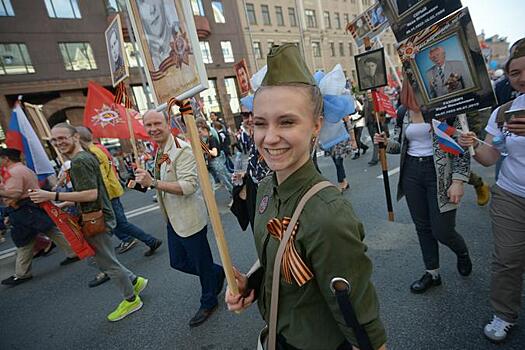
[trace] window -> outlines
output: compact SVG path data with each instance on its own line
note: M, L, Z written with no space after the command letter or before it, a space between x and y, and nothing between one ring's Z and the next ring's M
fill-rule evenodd
M336 29L341 29L341 26L340 13L336 12L334 14L335 21L335 25Z
M213 61L211 53L210 46L208 41L200 41L199 44L200 42L201 56L202 54L203 61L205 64L209 64L213 63Z
M225 21L223 4L222 1L212 1L211 5L212 5L213 12L214 16L214 19L216 23L226 23Z
M122 0L108 0L107 3L108 8L112 8L116 11L126 11L126 6Z
M31 62L26 45L22 43L10 43L8 44L0 44L0 75L23 74L35 73L35 70Z
M386 50L388 55L391 55L392 54L391 50L392 52L392 45L389 43L387 43L386 46Z
M10 0L0 0L0 16L15 16L14 11L12 7L11 2Z
M132 92L136 102L136 104L140 113L144 113L145 112L149 109L148 106L148 100L145 94L149 95L149 100L153 102L153 97L150 91L146 92L143 86L141 85L135 85L137 86L132 86Z
M142 66L141 61L140 54L135 49L132 43L130 42L125 42L125 45L124 43L128 63L130 68L131 67L137 67Z
M335 46L334 42L330 42L329 45L330 43L330 53L331 57L334 57L336 55L335 50Z
M274 41L268 40L267 43L268 51L269 53L271 49L274 44Z
M81 14L79 9L77 0L45 0L46 9L50 18L64 18L79 19L81 18Z
M351 43L348 44L349 50L349 55L352 56L354 55L353 44Z
M271 25L271 20L270 16L269 9L268 5L261 5L262 16L264 25Z
M341 42L339 42L339 54L340 56L344 56L345 54L344 48L344 44Z
M260 59L262 59L262 56L261 43L257 41L256 41L252 43L254 44L253 45L255 58Z
M308 28L317 28L317 22L316 17L315 10L307 9L305 11L306 20L306 24Z
M237 93L236 83L235 82L235 78L225 78L224 81L226 88L226 92L230 99L229 102L230 108L232 112L232 113L237 114L235 113L240 113L240 105Z
M344 15L344 25L346 28L346 25L350 22L349 15L350 14L346 13Z
M202 1L200 0L192 0L190 1L193 14L193 15L198 16L205 16L204 10L203 8Z
M284 26L284 22L283 11L281 6L275 6L276 17L277 25L280 26Z
M324 24L327 29L329 29L331 28L331 24L330 15L328 11L325 11L324 14Z
M92 49L89 43L83 42L77 43L59 43L59 48L67 71L92 70L98 69L94 58Z
M224 60L225 63L230 63L235 61L234 58L231 42L232 41L221 41L221 47Z
M248 18L248 20L250 25L256 25L257 23L254 5L250 3L246 3L246 10Z
M312 44L312 49L314 58L315 57L321 57L321 50L320 43L318 42L313 41Z
M288 12L290 24L291 27L296 27L297 25L297 20L295 10L295 8L288 8Z
M208 79L208 84L209 88L200 93L201 98L203 99L204 107L204 111L208 116L212 112L221 112L220 104L217 98L216 81L215 79Z

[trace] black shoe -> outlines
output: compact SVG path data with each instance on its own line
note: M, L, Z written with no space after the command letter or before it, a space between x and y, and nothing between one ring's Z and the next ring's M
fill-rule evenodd
M88 285L90 289L91 288L96 287L110 280L110 278L107 274L103 273L101 273L97 275L93 280L89 281Z
M437 286L441 285L441 279L439 275L435 280L430 273L426 272L422 277L422 278L418 280L411 284L410 289L412 293L414 293L418 294L423 293L433 286Z
M215 294L218 295L221 293L224 287L225 278L225 274L223 270L224 269L221 269L218 276L218 282L217 287L215 291Z
M367 163L371 166L376 166L374 165L378 164L378 160L372 160Z
M162 244L163 243L162 240L158 239L157 239L153 245L154 246L150 246L148 250L144 253L144 256L148 257L154 254L155 252Z
M463 276L468 276L471 274L472 270L472 263L468 252L465 253L457 256L457 268L459 273Z
M14 286L21 284L30 280L31 278L32 280L32 276L24 278L19 278L15 276L10 276L10 277L1 281L2 286L3 285L7 285Z
M210 309L202 309L204 308L199 309L192 319L190 319L189 324L190 327L196 327L200 325L206 321L217 309L217 305Z
M42 251L42 256L47 256L52 252L55 247L56 249L56 246L54 242L52 242L50 246Z
M369 147L365 145L364 144L362 148L363 152L363 155L365 155Z
M355 153L353 157L350 159L353 159L354 160L359 158L360 157L359 153Z
M60 263L61 266L69 265L70 264L76 262L80 260L78 256L74 256L76 257L67 257L62 261Z

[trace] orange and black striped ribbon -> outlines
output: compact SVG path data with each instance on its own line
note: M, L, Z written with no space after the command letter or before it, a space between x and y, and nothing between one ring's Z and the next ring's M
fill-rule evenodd
M283 256L281 267L282 274L284 279L287 283L292 284L292 278L296 281L299 286L302 286L313 278L313 274L309 267L304 262L295 247L294 241L297 233L299 223L297 223L293 229L290 239L287 243ZM285 217L281 220L273 218L267 223L267 228L270 234L275 238L281 241L291 219L290 217Z
M159 157L157 157L156 166L157 173L160 172L161 165L166 162L168 165L171 164L171 159L170 159L168 154L164 153Z
M124 101L124 105L126 109L133 109L133 103L130 97L127 92L124 82L120 82L117 86L114 101L114 103L118 104L122 104L123 100Z

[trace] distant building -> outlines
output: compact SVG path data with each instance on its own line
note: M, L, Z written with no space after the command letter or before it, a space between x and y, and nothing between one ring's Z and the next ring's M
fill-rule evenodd
M478 40L488 63L495 61L499 67L503 67L507 58L508 58L509 52L510 43L508 42L506 37L501 37L498 35L494 35L486 39L484 32L483 32L478 36Z

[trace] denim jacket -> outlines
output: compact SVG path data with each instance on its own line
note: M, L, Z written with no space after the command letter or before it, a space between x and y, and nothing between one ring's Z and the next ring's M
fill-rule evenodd
M433 132L433 157L435 168L437 181L438 205L441 213L456 209L458 205L449 202L447 192L453 180L460 180L464 182L468 182L470 175L470 154L467 148L463 155L456 156L445 152L439 148L437 138ZM400 174L397 189L397 200L399 201L405 194L401 180L403 176L405 162L408 150L408 142L406 138L406 129L411 122L408 110L404 116L402 126L395 128L395 137L401 144ZM461 125L456 117L452 126L461 131Z

